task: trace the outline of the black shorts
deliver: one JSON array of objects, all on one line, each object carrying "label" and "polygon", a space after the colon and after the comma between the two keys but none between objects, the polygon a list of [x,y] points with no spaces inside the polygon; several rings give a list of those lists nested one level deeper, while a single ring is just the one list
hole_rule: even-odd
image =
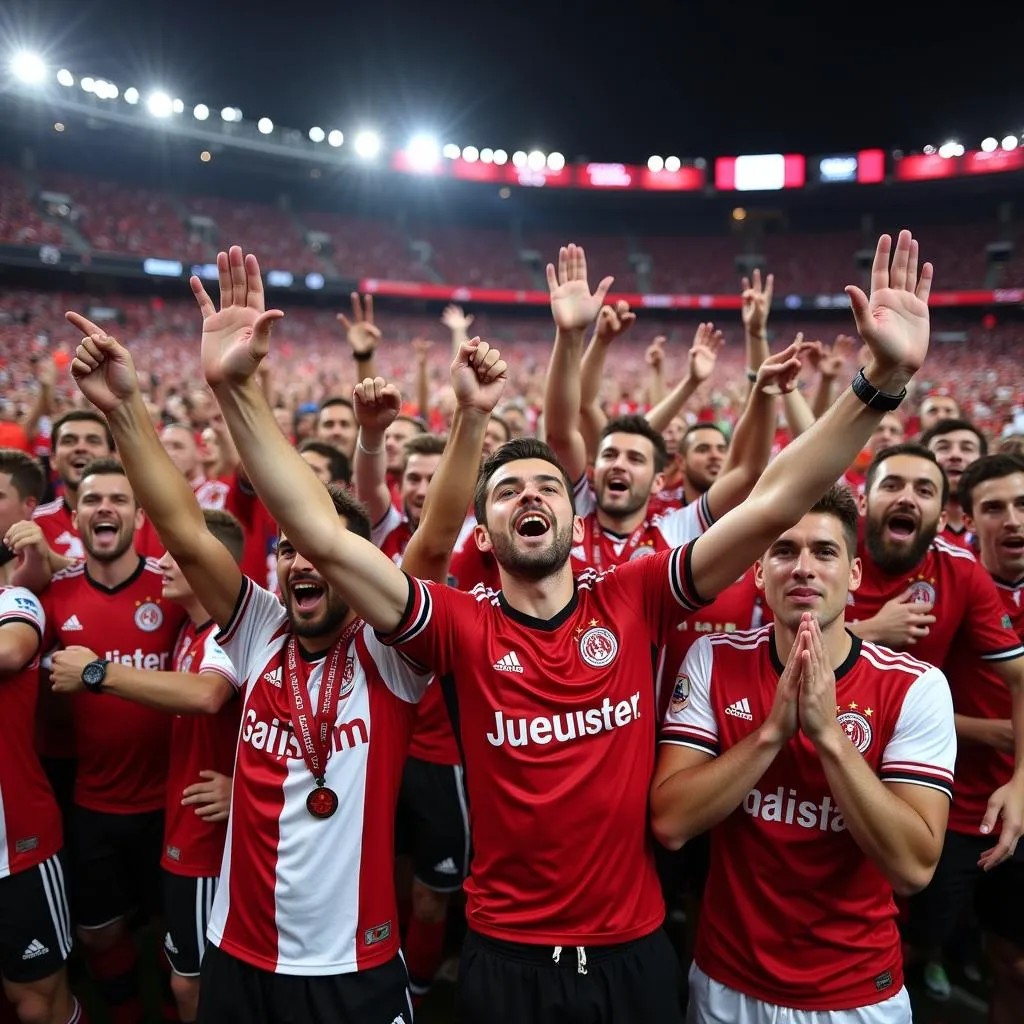
[{"label": "black shorts", "polygon": [[176,974],[186,977],[198,977],[206,945],[206,934],[219,877],[187,877],[162,870],[163,907],[165,932],[164,949],[172,969]]},{"label": "black shorts", "polygon": [[972,899],[980,930],[1001,937],[1024,950],[1024,843],[1018,844],[1014,856],[988,873],[977,867],[978,857],[996,843],[997,836],[973,836],[947,830],[941,856],[932,881],[926,889],[910,898],[904,936],[911,944],[921,948],[943,946],[951,937]]},{"label": "black shorts", "polygon": [[50,976],[61,969],[70,952],[72,944],[71,920],[65,888],[62,854],[58,853],[35,867],[0,879],[0,975],[12,983],[28,984]]},{"label": "black shorts", "polygon": [[211,943],[207,948],[202,967],[197,1024],[252,1024],[257,1021],[281,1024],[412,1024],[413,1014],[406,969],[400,955],[377,968],[339,975],[305,976],[278,974],[252,966],[221,950]]},{"label": "black shorts", "polygon": [[436,892],[458,892],[468,872],[470,842],[467,804],[462,767],[436,764],[409,756],[405,765],[396,814],[396,852],[413,857],[415,879]]},{"label": "black shorts", "polygon": [[75,805],[71,838],[70,860],[75,898],[75,920],[80,927],[88,929],[100,928],[140,910],[148,917],[160,911],[160,862],[163,846],[164,813],[159,811],[120,815],[94,811]]},{"label": "black shorts", "polygon": [[563,1024],[574,1022],[684,1024],[684,980],[676,952],[662,928],[643,938],[613,946],[586,947],[582,952],[572,945],[560,949],[556,964],[554,948],[495,941],[470,930],[463,947],[456,998],[457,1018],[462,1024]]}]

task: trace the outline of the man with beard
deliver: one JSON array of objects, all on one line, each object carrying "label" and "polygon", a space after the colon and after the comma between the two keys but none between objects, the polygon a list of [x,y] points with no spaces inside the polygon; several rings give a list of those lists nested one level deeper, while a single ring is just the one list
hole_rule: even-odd
[{"label": "man with beard", "polygon": [[[496,553],[503,590],[466,593],[409,578],[376,548],[342,528],[313,474],[280,434],[255,377],[280,310],[265,311],[258,262],[235,247],[218,257],[222,310],[218,314],[196,278],[191,281],[204,313],[202,366],[256,489],[291,540],[402,655],[434,670],[445,689],[467,771],[475,851],[466,888],[470,931],[461,961],[459,1008],[466,1024],[532,1021],[541,1024],[587,1015],[596,1019],[682,1021],[681,982],[676,955],[660,929],[664,913],[646,812],[655,738],[651,649],[662,646],[675,623],[730,585],[829,488],[866,440],[884,410],[894,408],[927,352],[931,264],[918,268],[917,242],[904,230],[894,250],[889,235],[880,238],[871,275],[871,299],[853,285],[848,290],[857,325],[873,357],[824,417],[769,464],[747,499],[691,544],[574,578],[569,551],[584,540],[584,521],[575,514],[571,479],[548,446],[523,439],[503,445],[484,463],[475,492],[476,545]],[[547,271],[558,331],[578,331],[597,316],[611,281],[590,292],[583,251],[570,245]],[[794,355],[780,372],[782,391],[794,387],[800,363]],[[1024,792],[1006,794],[1015,820],[1021,818]]]},{"label": "man with beard", "polygon": [[168,669],[184,610],[162,597],[161,572],[156,562],[141,556],[133,542],[144,516],[121,464],[109,458],[92,461],[82,469],[73,524],[86,550],[85,559],[56,574],[42,596],[47,621],[46,647],[86,647],[100,655],[82,676],[93,691],[63,699],[71,702],[77,760],[69,846],[78,933],[94,979],[115,1024],[134,1024],[140,1017],[136,956],[128,919],[133,910],[158,912],[170,719],[158,711],[99,692],[108,666],[116,661],[140,669]]},{"label": "man with beard", "polygon": [[944,419],[956,419],[960,417],[958,404],[951,396],[937,392],[930,392],[921,403],[919,411],[919,429],[921,433],[926,433]]},{"label": "man with beard", "polygon": [[[244,682],[242,716],[224,858],[203,965],[198,1019],[206,1024],[292,1019],[297,1011],[309,1024],[360,1024],[370,1018],[411,1024],[412,1010],[400,953],[393,875],[395,805],[416,708],[431,676],[412,670],[403,657],[383,646],[330,582],[293,546],[286,531],[279,538],[277,571],[282,601],[243,576],[232,558],[211,534],[184,478],[168,471],[167,457],[148,421],[129,352],[85,320],[71,315],[71,322],[92,328],[71,367],[83,393],[106,414],[129,473],[192,591],[221,630],[217,637]],[[324,487],[275,426],[275,434],[331,509],[332,523],[369,546],[370,525],[363,507],[343,491]],[[217,314],[196,279],[192,279],[204,314],[204,334],[233,338],[238,323],[253,314],[241,286],[237,299],[222,279],[223,309]],[[494,356],[473,371],[485,379],[505,379],[505,364]],[[424,549],[454,542],[454,528],[449,539],[424,538]],[[228,281],[227,257],[220,257]]]},{"label": "man with beard", "polygon": [[845,486],[834,486],[797,523],[772,542],[755,567],[756,581],[776,619],[772,628],[701,637],[686,657],[663,727],[651,797],[652,829],[662,842],[674,849],[711,829],[710,873],[698,925],[688,1021],[697,1024],[725,1021],[820,1020],[866,1024],[911,1024],[911,1007],[902,977],[901,948],[892,894],[916,891],[926,885],[939,858],[951,792],[956,746],[948,684],[937,668],[855,638],[845,629],[844,612],[861,579],[857,550],[857,504]]},{"label": "man with beard", "polygon": [[977,428],[968,421],[954,418],[947,418],[941,420],[921,436],[920,443],[932,452],[945,473],[949,483],[950,495],[945,507],[945,522],[940,536],[952,543],[972,551],[972,537],[965,524],[963,511],[959,499],[959,488],[963,471],[980,457],[988,454],[988,441]]}]

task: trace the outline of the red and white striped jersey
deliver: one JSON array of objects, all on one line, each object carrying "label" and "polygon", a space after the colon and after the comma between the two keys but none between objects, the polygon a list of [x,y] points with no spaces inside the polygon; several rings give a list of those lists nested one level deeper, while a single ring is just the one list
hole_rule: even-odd
[{"label": "red and white striped jersey", "polygon": [[[813,744],[799,731],[782,749],[737,809],[711,831],[710,870],[698,928],[695,952],[696,964],[714,980],[767,1003],[806,1010],[843,1010],[870,1005],[894,995],[902,986],[901,946],[891,885],[850,835]],[[843,731],[883,782],[925,786],[951,796],[956,748],[952,704],[946,679],[936,667],[851,636],[852,646],[846,661],[836,671],[836,714]],[[677,743],[716,756],[755,732],[769,716],[783,666],[775,646],[772,626],[761,630],[704,636],[689,651],[663,726],[660,742]]]},{"label": "red and white striped jersey", "polygon": [[[415,672],[399,655],[383,646],[368,627],[358,633],[347,652],[325,781],[340,799],[337,811],[329,819],[313,818],[305,802],[314,785],[290,721],[285,647],[291,632],[284,608],[274,595],[246,578],[232,620],[217,637],[245,685],[230,815],[221,873],[208,938],[226,952],[261,969],[289,975],[333,975],[376,967],[398,954],[399,938],[393,875],[395,809],[416,708],[431,676]],[[325,658],[307,661],[309,697],[316,708]]]},{"label": "red and white striped jersey", "polygon": [[[45,861],[59,850],[63,842],[61,820],[56,801],[33,746],[34,721],[38,688],[39,647],[25,666],[11,673],[0,675],[0,713],[3,717],[4,735],[0,747],[0,878],[19,873]],[[0,590],[0,644],[5,626],[15,623],[26,623],[38,632],[40,646],[45,628],[44,612],[38,598],[25,588],[10,587]]]},{"label": "red and white striped jersey", "polygon": [[395,564],[400,565],[406,548],[413,535],[413,528],[406,514],[390,504],[382,519],[372,527],[371,536],[372,542],[393,560]]}]

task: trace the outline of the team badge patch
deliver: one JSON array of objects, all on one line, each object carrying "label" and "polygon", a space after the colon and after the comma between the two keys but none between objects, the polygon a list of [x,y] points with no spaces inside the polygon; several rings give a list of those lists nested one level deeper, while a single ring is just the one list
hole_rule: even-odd
[{"label": "team badge patch", "polygon": [[690,690],[690,681],[687,675],[681,673],[676,679],[670,704],[670,712],[677,713],[683,711],[687,707]]},{"label": "team badge patch", "polygon": [[352,692],[354,685],[354,678],[355,674],[353,657],[350,654],[345,661],[342,677],[342,682],[339,694],[339,701],[347,698]]},{"label": "team badge patch", "polygon": [[364,930],[364,944],[368,946],[385,941],[391,936],[391,922],[389,921],[384,923]]},{"label": "team badge patch", "polygon": [[916,602],[934,604],[936,597],[936,592],[932,584],[924,580],[918,580],[913,583],[909,593],[909,601]]},{"label": "team badge patch", "polygon": [[860,753],[864,753],[870,745],[872,738],[872,732],[870,724],[866,717],[856,712],[850,711],[838,715],[837,722]]},{"label": "team badge patch", "polygon": [[134,617],[135,625],[144,632],[153,632],[159,629],[163,623],[163,612],[159,605],[153,602],[147,601],[137,607]]},{"label": "team badge patch", "polygon": [[579,641],[579,649],[582,659],[590,666],[596,668],[603,668],[609,665],[616,657],[618,650],[618,640],[611,631],[603,627],[594,627],[587,630],[581,637]]},{"label": "team badge patch", "polygon": [[641,558],[651,556],[655,554],[654,548],[651,546],[642,546],[637,548],[630,554],[629,561],[637,560]]}]

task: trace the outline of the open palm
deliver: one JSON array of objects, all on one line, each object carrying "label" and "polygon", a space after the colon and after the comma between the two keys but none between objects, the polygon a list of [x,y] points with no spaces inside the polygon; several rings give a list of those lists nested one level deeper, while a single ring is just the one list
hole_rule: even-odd
[{"label": "open palm", "polygon": [[217,261],[221,308],[217,310],[198,277],[192,276],[190,283],[203,317],[201,359],[205,380],[212,387],[231,381],[242,382],[253,376],[268,351],[272,323],[284,316],[280,310],[266,311],[263,287],[258,261],[253,254],[243,255],[240,247],[232,246],[227,253],[219,252]]},{"label": "open palm", "polygon": [[899,234],[894,253],[890,236],[882,235],[879,240],[871,272],[871,294],[869,299],[860,288],[851,285],[846,288],[860,336],[869,348],[875,360],[884,366],[901,368],[913,373],[923,364],[929,344],[929,313],[927,303],[933,279],[933,266],[927,262],[918,270],[918,243],[906,229]]},{"label": "open palm", "polygon": [[689,376],[700,384],[710,376],[716,365],[718,353],[724,341],[722,331],[715,331],[713,323],[701,323],[697,329],[689,353]]},{"label": "open palm", "polygon": [[564,330],[583,330],[596,319],[614,279],[610,276],[603,279],[592,294],[587,279],[587,269],[584,248],[571,243],[559,250],[558,267],[548,264],[546,269],[552,314],[557,328]]}]

